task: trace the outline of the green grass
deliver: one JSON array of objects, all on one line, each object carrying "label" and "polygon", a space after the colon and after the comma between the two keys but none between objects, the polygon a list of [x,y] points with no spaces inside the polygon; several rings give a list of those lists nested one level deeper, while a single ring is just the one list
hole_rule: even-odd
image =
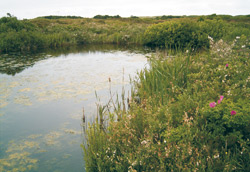
[{"label": "green grass", "polygon": [[[142,70],[134,82],[134,86],[135,90],[132,97],[132,102],[128,111],[116,111],[112,113],[106,113],[107,117],[112,117],[107,120],[108,125],[104,129],[100,129],[98,121],[90,126],[86,131],[86,144],[82,146],[85,153],[86,170],[89,171],[250,171],[250,140],[250,77],[249,73],[250,69],[249,48],[243,45],[249,44],[244,37],[236,40],[234,46],[222,41],[218,43],[211,43],[210,51],[195,53],[183,53],[178,52],[167,56],[163,54],[152,58],[150,62],[150,68]],[[213,108],[209,106],[211,102],[216,102],[216,106]],[[224,96],[222,101],[218,103],[220,96]],[[236,111],[236,115],[231,115],[232,111]],[[120,120],[114,120],[119,114]],[[140,102],[134,101],[140,97]]]}]

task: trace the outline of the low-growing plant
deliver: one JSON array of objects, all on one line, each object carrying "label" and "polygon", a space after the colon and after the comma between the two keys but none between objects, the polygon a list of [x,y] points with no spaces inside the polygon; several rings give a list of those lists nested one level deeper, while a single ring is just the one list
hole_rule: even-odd
[{"label": "low-growing plant", "polygon": [[[163,54],[159,57],[155,57],[150,60],[150,68],[144,70],[139,73],[134,85],[136,89],[129,102],[130,108],[127,112],[121,111],[112,112],[108,113],[113,117],[123,114],[119,120],[108,120],[106,130],[99,131],[97,123],[92,124],[86,134],[88,146],[84,148],[87,171],[200,171],[250,171],[249,161],[250,149],[250,143],[249,139],[250,133],[250,80],[249,49],[244,46],[244,53],[239,53],[239,48],[238,44],[245,44],[239,40],[236,40],[229,53],[225,53],[223,57],[219,51],[214,52],[212,51],[196,53],[184,52],[166,56]],[[210,45],[213,51],[214,46],[218,46],[216,42]],[[93,131],[98,131],[94,135]]]}]

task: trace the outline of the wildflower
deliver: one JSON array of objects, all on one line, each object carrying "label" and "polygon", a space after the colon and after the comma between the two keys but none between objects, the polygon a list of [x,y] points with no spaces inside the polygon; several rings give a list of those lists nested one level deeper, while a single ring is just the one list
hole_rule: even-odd
[{"label": "wildflower", "polygon": [[228,64],[226,64],[226,68],[228,68]]},{"label": "wildflower", "polygon": [[210,41],[214,41],[212,37],[208,36],[208,38]]},{"label": "wildflower", "polygon": [[232,112],[231,110],[231,115],[235,115],[236,113],[237,112],[233,110]]},{"label": "wildflower", "polygon": [[229,89],[227,93],[229,93],[226,95],[233,95],[229,92],[231,91]]},{"label": "wildflower", "polygon": [[218,100],[218,104],[220,104],[224,97],[225,96],[220,96],[220,99]]},{"label": "wildflower", "polygon": [[135,160],[132,164],[132,166],[138,165],[137,164],[137,162]]},{"label": "wildflower", "polygon": [[213,108],[217,105],[215,104],[217,103],[213,102],[208,105],[212,108]]},{"label": "wildflower", "polygon": [[240,39],[240,36],[236,36],[236,39]]},{"label": "wildflower", "polygon": [[214,159],[215,159],[219,158],[219,153],[218,155],[214,155]]}]

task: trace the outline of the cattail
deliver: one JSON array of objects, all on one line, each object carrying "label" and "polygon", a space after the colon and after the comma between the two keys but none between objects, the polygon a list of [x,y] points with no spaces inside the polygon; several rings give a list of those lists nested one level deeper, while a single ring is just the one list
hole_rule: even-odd
[{"label": "cattail", "polygon": [[83,109],[83,114],[82,119],[83,123],[85,123],[85,119],[84,108]]},{"label": "cattail", "polygon": [[128,110],[130,107],[130,100],[131,99],[127,98]]}]

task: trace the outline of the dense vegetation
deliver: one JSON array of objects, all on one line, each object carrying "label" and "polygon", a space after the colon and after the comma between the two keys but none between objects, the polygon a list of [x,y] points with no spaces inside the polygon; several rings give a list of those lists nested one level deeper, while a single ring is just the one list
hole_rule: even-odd
[{"label": "dense vegetation", "polygon": [[83,18],[76,16],[46,16],[28,20],[19,20],[15,17],[9,14],[7,15],[9,16],[0,18],[0,52],[23,51],[35,51],[43,49],[63,47],[71,45],[94,44],[131,44],[146,45],[163,46],[180,49],[185,48],[192,48],[197,49],[204,48],[208,48],[208,36],[212,37],[216,40],[223,39],[231,42],[237,36],[245,35],[246,36],[250,34],[250,16],[227,16],[225,15],[219,16],[215,14],[207,16],[175,16],[147,17],[140,18],[135,16],[132,16],[128,18],[121,18],[120,16],[98,15],[92,19],[88,18]]},{"label": "dense vegetation", "polygon": [[[209,33],[203,31],[203,29],[199,27],[199,25],[192,21],[168,21],[170,22],[166,22],[155,25],[150,26],[146,31],[144,35],[145,35],[146,44],[158,46],[164,46],[170,48],[175,48],[182,49],[186,47],[195,48],[207,48],[209,44],[208,43],[208,37]],[[211,32],[210,29],[209,32]]]},{"label": "dense vegetation", "polygon": [[163,20],[167,19],[178,18],[182,18],[182,16],[174,16],[170,15],[168,16],[164,15],[160,17],[156,17],[156,19],[163,19]]},{"label": "dense vegetation", "polygon": [[[94,124],[90,124],[86,131],[86,142],[83,146],[87,171],[250,171],[250,107],[250,61],[249,56],[250,16],[234,16],[212,14],[208,16],[164,16],[156,18],[141,18],[135,17],[125,18],[96,15],[93,19],[85,18],[77,18],[71,19],[63,17],[38,18],[30,20],[20,20],[10,15],[0,18],[0,52],[23,51],[62,47],[70,45],[93,44],[129,44],[150,45],[175,49],[180,51],[174,51],[151,58],[149,69],[145,69],[139,73],[136,81],[135,79],[133,93],[127,110],[124,95],[122,102],[116,102],[110,101],[108,105],[98,105],[98,118]],[[196,51],[204,48],[209,51]]]},{"label": "dense vegetation", "polygon": [[198,49],[203,48],[209,48],[209,41],[208,37],[212,37],[216,41],[221,39],[231,41],[237,36],[246,35],[250,35],[250,29],[249,25],[242,26],[237,23],[231,23],[221,20],[208,20],[201,17],[197,21],[184,19],[180,20],[173,20],[158,24],[148,27],[144,34],[145,42],[147,44],[159,46],[164,46],[170,48],[175,48],[182,49],[186,47]]},{"label": "dense vegetation", "polygon": [[31,20],[19,20],[15,17],[4,17],[0,19],[0,52],[23,51],[32,50],[32,51],[41,49],[62,47],[70,45],[93,44],[101,44],[105,43],[112,44],[143,44],[143,34],[145,30],[154,21],[147,19],[118,19],[114,18],[110,19],[63,19],[65,18],[57,19],[51,19],[39,18]]},{"label": "dense vegetation", "polygon": [[47,16],[37,17],[39,18],[52,19],[80,19],[84,17],[76,16],[59,16],[49,15],[51,16]]},{"label": "dense vegetation", "polygon": [[[249,39],[244,37],[237,37],[231,45],[221,40],[216,42],[210,37],[210,51],[201,53],[185,53],[163,54],[152,58],[150,62],[151,67],[138,73],[138,79],[134,81],[135,89],[129,109],[126,109],[125,100],[120,103],[110,103],[106,105],[98,105],[98,117],[96,123],[90,125],[86,132],[87,136],[87,141],[83,146],[87,171],[186,171],[250,171],[250,65]],[[114,112],[108,111],[114,108]]]},{"label": "dense vegetation", "polygon": [[103,19],[116,18],[122,18],[118,15],[114,16],[104,15],[97,15],[92,18],[99,19]]}]

